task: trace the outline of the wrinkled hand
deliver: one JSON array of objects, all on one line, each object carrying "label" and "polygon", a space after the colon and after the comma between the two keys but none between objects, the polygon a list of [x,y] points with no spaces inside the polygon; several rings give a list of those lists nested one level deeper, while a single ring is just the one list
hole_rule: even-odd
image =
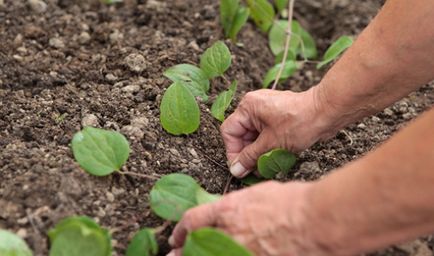
[{"label": "wrinkled hand", "polygon": [[316,239],[311,235],[317,228],[308,228],[315,223],[306,219],[309,212],[306,196],[312,184],[306,183],[280,183],[271,181],[228,194],[215,203],[203,205],[189,210],[184,215],[182,219],[175,228],[169,242],[174,249],[169,255],[181,256],[181,251],[187,234],[199,228],[208,226],[215,227],[223,231],[248,248],[256,255],[294,255],[328,255],[321,251],[325,248],[315,243]]},{"label": "wrinkled hand", "polygon": [[322,107],[318,99],[315,98],[314,90],[310,90],[302,93],[296,93],[289,91],[278,91],[265,89],[247,93],[234,113],[228,117],[221,127],[221,133],[226,147],[227,157],[231,165],[230,170],[233,175],[240,178],[245,176],[255,167],[257,159],[264,153],[276,148],[283,148],[293,152],[298,152],[307,148],[319,140],[322,135],[322,131],[327,130],[326,125],[322,120]]}]

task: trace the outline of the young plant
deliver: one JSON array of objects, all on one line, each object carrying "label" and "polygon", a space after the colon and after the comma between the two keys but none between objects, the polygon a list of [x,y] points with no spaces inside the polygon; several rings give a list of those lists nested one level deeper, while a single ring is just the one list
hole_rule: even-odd
[{"label": "young plant", "polygon": [[275,13],[273,5],[267,0],[247,0],[247,3],[250,10],[251,17],[255,23],[263,32],[267,32],[269,30],[273,23],[276,13]]},{"label": "young plant", "polygon": [[230,38],[235,43],[237,35],[241,29],[247,21],[250,14],[249,9],[241,5],[239,0],[220,0],[220,20],[224,30],[226,38]]},{"label": "young plant", "polygon": [[[180,64],[167,69],[163,75],[173,81],[163,96],[160,107],[160,121],[163,128],[168,132],[174,135],[190,134],[196,131],[200,124],[200,112],[198,104],[195,97],[197,97],[203,101],[208,101],[208,92],[210,88],[210,80],[222,76],[231,65],[231,54],[227,46],[223,42],[219,41],[215,43],[202,54],[199,67],[189,64]],[[222,92],[211,107],[213,116],[222,121],[224,118],[224,113],[229,106],[234,93],[236,89],[235,81],[228,91]]]},{"label": "young plant", "polygon": [[8,231],[0,229],[0,255],[3,256],[33,256],[32,252],[24,241],[24,240],[19,237],[16,235]]},{"label": "young plant", "polygon": [[182,255],[185,256],[195,256],[199,255],[206,256],[218,256],[222,255],[229,256],[253,256],[253,254],[247,250],[247,249],[236,242],[231,238],[222,232],[216,229],[210,228],[202,228],[192,232],[187,236],[185,244],[183,248]]},{"label": "young plant", "polygon": [[50,256],[57,256],[61,255],[66,256],[111,256],[112,252],[111,237],[108,231],[102,228],[94,221],[88,217],[84,216],[79,216],[77,217],[70,217],[65,219],[58,223],[54,229],[50,230],[48,234],[51,246],[50,252]]},{"label": "young plant", "polygon": [[129,156],[130,150],[128,141],[123,135],[117,132],[90,127],[85,127],[83,130],[75,134],[72,140],[72,149],[74,157],[81,167],[87,172],[96,176],[106,176],[116,171],[120,171],[121,167],[125,164]]},{"label": "young plant", "polygon": [[273,179],[277,174],[281,173],[286,175],[296,162],[296,158],[295,155],[283,149],[275,149],[260,156],[257,162],[258,173],[259,172],[261,176],[267,179]]},{"label": "young plant", "polygon": [[317,69],[319,69],[336,59],[341,54],[348,48],[352,45],[353,41],[354,40],[350,37],[346,36],[342,36],[336,40],[327,50],[325,53],[321,62],[317,64]]},{"label": "young plant", "polygon": [[219,196],[210,194],[200,187],[198,183],[190,176],[183,174],[178,174],[174,174],[166,175],[156,182],[150,193],[150,204],[151,208],[155,214],[164,219],[174,221],[179,221],[184,213],[189,209],[204,203],[212,202],[218,200]]},{"label": "young plant", "polygon": [[128,246],[126,252],[126,256],[154,256],[158,255],[159,248],[158,245],[157,241],[155,237],[155,230],[147,228],[144,228],[135,234]]}]

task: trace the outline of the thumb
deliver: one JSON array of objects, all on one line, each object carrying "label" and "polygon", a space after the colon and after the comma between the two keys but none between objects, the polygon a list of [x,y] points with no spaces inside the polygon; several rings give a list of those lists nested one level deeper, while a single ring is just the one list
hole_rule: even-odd
[{"label": "thumb", "polygon": [[247,174],[251,172],[256,165],[257,160],[261,155],[269,150],[271,142],[265,132],[262,132],[255,141],[247,146],[243,149],[232,163],[230,168],[230,172],[237,178],[244,178]]}]

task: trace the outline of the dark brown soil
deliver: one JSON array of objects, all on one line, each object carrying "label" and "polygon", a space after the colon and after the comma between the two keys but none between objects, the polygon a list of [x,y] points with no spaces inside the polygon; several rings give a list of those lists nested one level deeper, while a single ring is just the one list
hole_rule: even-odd
[{"label": "dark brown soil", "polygon": [[[42,15],[31,9],[24,0],[6,0],[0,8],[0,228],[12,230],[25,238],[36,255],[47,255],[48,245],[46,234],[60,219],[72,215],[89,215],[112,231],[116,255],[122,255],[129,239],[141,227],[156,227],[164,222],[150,212],[147,195],[154,181],[145,179],[115,174],[104,178],[91,177],[79,168],[73,159],[69,146],[73,134],[81,129],[83,123],[120,131],[128,137],[132,146],[132,153],[126,167],[128,171],[156,176],[176,172],[188,173],[196,178],[208,191],[221,193],[229,177],[223,145],[218,132],[219,123],[208,114],[209,105],[201,104],[202,120],[200,130],[191,136],[175,137],[164,132],[159,124],[159,104],[162,94],[170,82],[162,77],[162,71],[175,64],[189,62],[197,63],[200,54],[215,41],[223,37],[218,21],[218,1],[197,0],[130,0],[115,6],[106,6],[93,1],[46,0],[49,8]],[[359,157],[386,139],[407,122],[432,105],[434,86],[428,85],[384,111],[339,133],[334,139],[301,153],[293,179],[310,180],[318,178],[335,168]],[[322,52],[333,39],[343,34],[356,35],[378,11],[381,4],[374,0],[353,2],[343,0],[311,1],[297,1],[296,10],[298,19],[316,38]],[[250,23],[239,36],[242,47],[231,45],[235,61],[227,77],[240,80],[241,90],[237,95],[238,101],[245,91],[257,89],[266,70],[274,61],[267,45],[267,38]],[[375,255],[432,255],[433,242],[430,237],[402,246],[396,246]],[[313,66],[306,65],[291,81],[287,88],[297,91],[305,90],[319,81],[324,73],[315,70]],[[133,71],[127,64],[126,57],[137,53],[144,57],[143,71]],[[162,247],[162,256],[166,251],[168,230],[159,237]],[[213,81],[213,95],[225,87],[223,81]],[[231,190],[241,185],[233,180]]]}]

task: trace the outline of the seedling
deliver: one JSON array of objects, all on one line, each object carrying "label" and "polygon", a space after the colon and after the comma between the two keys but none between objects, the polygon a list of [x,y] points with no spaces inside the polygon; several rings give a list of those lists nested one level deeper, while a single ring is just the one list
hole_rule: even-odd
[{"label": "seedling", "polygon": [[122,3],[124,1],[122,0],[101,0],[102,3],[110,5],[118,3]]},{"label": "seedling", "polygon": [[48,235],[51,243],[50,256],[56,256],[60,255],[67,256],[111,256],[112,252],[111,237],[108,231],[102,228],[95,222],[91,219],[85,216],[78,217],[70,217],[63,220],[57,224],[55,228],[49,231]]},{"label": "seedling", "polygon": [[135,234],[135,235],[127,247],[126,256],[154,256],[158,255],[159,247],[158,249],[158,244],[155,237],[155,232],[153,229],[145,228]]},{"label": "seedling", "polygon": [[224,29],[225,35],[226,38],[230,38],[234,42],[236,42],[236,38],[238,33],[247,21],[251,11],[247,8],[241,5],[239,0],[221,0],[220,5],[220,18],[222,25]]},{"label": "seedling", "polygon": [[261,176],[267,179],[271,179],[275,177],[278,173],[282,173],[286,175],[293,166],[296,161],[295,155],[283,149],[275,149],[260,156],[257,162],[258,173],[259,172]]},{"label": "seedling", "polygon": [[326,65],[334,60],[348,48],[352,45],[353,41],[350,37],[346,36],[342,36],[336,40],[327,50],[325,53],[321,62],[317,64],[317,68],[319,69]]},{"label": "seedling", "polygon": [[72,141],[72,148],[75,159],[85,171],[96,176],[105,176],[121,169],[121,168],[126,162],[129,156],[130,151],[129,144],[125,137],[121,133],[90,127],[85,127],[83,130],[75,134]]},{"label": "seedling", "polygon": [[[168,132],[174,135],[190,134],[196,131],[200,124],[200,113],[198,104],[195,98],[196,97],[203,101],[208,101],[208,93],[210,86],[210,80],[218,77],[222,77],[231,64],[231,54],[227,46],[223,42],[218,41],[205,51],[200,59],[200,68],[190,64],[180,64],[167,69],[164,73],[165,76],[174,82],[166,91],[162,99],[160,107],[160,121],[164,129]],[[228,91],[222,92],[211,107],[213,116],[220,121],[224,121],[224,113],[229,106],[236,89],[236,80],[230,87]]]},{"label": "seedling", "polygon": [[3,256],[31,256],[33,255],[31,251],[23,239],[22,239],[16,235],[8,231],[0,229],[0,255]]},{"label": "seedling", "polygon": [[198,183],[194,179],[187,175],[183,174],[171,174],[161,178],[161,179],[156,182],[150,193],[150,205],[152,210],[160,217],[167,220],[176,221],[180,220],[185,211],[201,204],[216,201],[220,196],[210,194],[200,187]]},{"label": "seedling", "polygon": [[210,228],[202,228],[197,230],[190,233],[187,238],[183,250],[183,256],[195,256],[199,255],[204,256],[218,256],[222,255],[229,256],[252,256],[253,254],[247,250],[247,249],[236,242],[230,237],[218,230]]}]

